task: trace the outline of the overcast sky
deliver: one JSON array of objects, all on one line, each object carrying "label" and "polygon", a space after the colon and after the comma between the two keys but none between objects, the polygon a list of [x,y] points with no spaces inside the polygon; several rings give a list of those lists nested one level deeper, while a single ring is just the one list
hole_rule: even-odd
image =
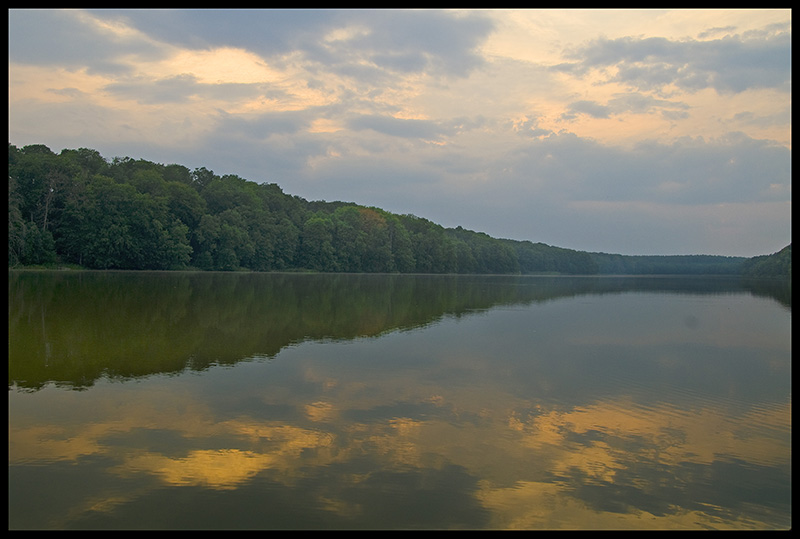
[{"label": "overcast sky", "polygon": [[298,10],[13,10],[9,11],[9,142],[15,145],[44,144],[57,153],[66,148],[93,148],[109,159],[126,156],[237,175],[250,181],[277,183],[286,193],[312,200],[343,200],[423,217],[440,224],[580,250],[627,254],[714,254],[748,256],[773,253],[791,242],[791,10]]}]

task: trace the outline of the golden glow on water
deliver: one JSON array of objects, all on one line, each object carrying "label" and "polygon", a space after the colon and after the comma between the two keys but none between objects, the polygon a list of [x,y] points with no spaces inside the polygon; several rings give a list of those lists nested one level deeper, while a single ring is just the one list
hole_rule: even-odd
[{"label": "golden glow on water", "polygon": [[[512,529],[537,528],[689,528],[713,524],[707,515],[693,511],[657,516],[644,511],[614,512],[597,511],[574,498],[568,482],[545,480],[546,475],[564,478],[580,475],[586,483],[614,485],[617,475],[641,462],[668,467],[690,462],[709,464],[722,455],[748,462],[784,465],[789,451],[786,441],[771,435],[770,426],[779,434],[790,428],[790,404],[763,412],[754,411],[735,421],[724,411],[711,408],[680,413],[670,407],[644,410],[629,400],[611,401],[565,410],[539,408],[528,416],[517,413],[487,413],[485,408],[460,411],[482,417],[478,424],[396,417],[384,421],[345,423],[335,413],[348,403],[310,402],[302,408],[317,426],[314,430],[287,423],[260,421],[247,417],[215,423],[209,409],[198,402],[184,402],[181,412],[171,414],[169,404],[155,400],[164,396],[145,391],[137,402],[123,406],[118,402],[97,402],[99,408],[112,411],[107,421],[67,426],[10,424],[9,464],[78,460],[91,455],[120,460],[107,471],[125,478],[148,473],[166,485],[232,490],[266,472],[288,486],[326,466],[368,454],[390,469],[431,467],[431,454],[441,462],[455,464],[482,478],[474,497],[491,513],[490,527]],[[183,440],[211,440],[226,447],[190,450],[186,454],[170,455],[130,447],[123,451],[116,445],[106,445],[103,440],[141,430],[171,431]],[[354,508],[330,498],[325,504],[328,510],[350,515]],[[603,439],[588,443],[573,443],[571,437],[601,432]],[[91,511],[105,511],[116,503],[111,499],[93,506]],[[640,476],[641,489],[658,488]],[[727,522],[726,527],[748,526],[744,523]],[[741,425],[754,432],[744,436]],[[354,482],[357,478],[341,477],[343,482]]]},{"label": "golden glow on water", "polygon": [[[522,310],[494,311],[376,339],[309,343],[286,348],[273,359],[244,361],[232,368],[212,367],[201,373],[149,377],[125,382],[98,380],[89,390],[74,391],[48,386],[34,392],[10,391],[9,467],[22,470],[44,466],[65,466],[93,471],[129,487],[97,486],[94,492],[76,497],[69,512],[50,517],[54,527],[78,526],[93,514],[110,518],[166,489],[195,489],[230,494],[259,485],[306,492],[313,508],[347,523],[370,517],[369,499],[415,493],[390,483],[375,485],[381,477],[420,474],[415,487],[421,494],[435,487],[426,472],[455,473],[474,482],[451,491],[483,511],[481,527],[497,529],[760,529],[788,519],[766,507],[753,514],[742,513],[712,489],[713,482],[725,481],[725,468],[790,474],[791,401],[739,403],[736,383],[729,382],[728,394],[702,394],[688,386],[659,384],[659,398],[653,399],[646,379],[633,381],[631,373],[599,377],[586,387],[598,395],[568,397],[558,388],[562,375],[539,356],[553,353],[545,340],[538,340],[537,350],[514,360],[502,359],[506,351],[480,330],[496,321],[510,340],[513,321],[540,308],[547,315],[537,324],[557,316],[564,300]],[[718,349],[719,334],[715,329],[701,338],[695,324],[683,333]],[[670,361],[638,362],[657,366],[663,377],[678,368],[681,360],[674,351]],[[663,346],[646,336],[630,345],[640,352]],[[567,389],[587,376],[567,368]],[[780,375],[789,365],[773,358],[770,369]],[[586,341],[558,361],[572,361]],[[546,370],[534,375],[525,370],[539,365]],[[452,342],[447,334],[460,335],[463,342]],[[700,324],[710,319],[697,309]],[[366,498],[353,497],[352,492],[370,493]],[[570,324],[583,324],[571,313]],[[562,349],[568,341],[555,337]]]},{"label": "golden glow on water", "polygon": [[277,459],[271,455],[256,454],[252,452],[233,449],[205,450],[194,451],[185,458],[170,458],[159,455],[147,454],[132,458],[122,466],[120,473],[127,474],[144,472],[157,475],[166,483],[174,485],[193,485],[225,490],[235,488],[241,483],[253,477],[262,470],[271,467]]}]

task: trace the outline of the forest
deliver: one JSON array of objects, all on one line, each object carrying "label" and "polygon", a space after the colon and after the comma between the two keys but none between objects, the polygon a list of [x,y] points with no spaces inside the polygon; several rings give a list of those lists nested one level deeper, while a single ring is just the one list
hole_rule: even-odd
[{"label": "forest", "polygon": [[785,277],[791,279],[791,244],[790,244],[774,254],[758,256],[747,259],[743,264],[742,273],[744,276],[754,278],[762,278]]},{"label": "forest", "polygon": [[93,269],[149,270],[282,271],[422,273],[535,274],[662,273],[741,273],[745,259],[714,256],[686,257],[635,257],[584,252],[531,242],[496,238],[460,227],[448,228],[412,214],[396,214],[350,202],[311,201],[284,193],[275,183],[258,183],[230,174],[220,176],[202,166],[193,170],[178,164],[166,165],[129,157],[106,159],[92,148],[66,149],[57,154],[41,143],[18,148],[9,143],[9,267],[62,265]]}]

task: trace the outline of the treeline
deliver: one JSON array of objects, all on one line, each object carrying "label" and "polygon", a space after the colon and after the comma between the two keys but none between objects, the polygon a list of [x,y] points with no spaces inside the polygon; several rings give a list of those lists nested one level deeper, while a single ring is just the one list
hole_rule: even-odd
[{"label": "treeline", "polygon": [[593,274],[598,268],[587,253],[530,242],[499,239],[461,228],[447,229],[424,218],[390,213],[377,208],[342,202],[307,201],[284,193],[276,184],[259,184],[234,175],[219,176],[203,167],[192,170],[177,164],[166,165],[124,157],[109,161],[92,149],[63,150],[57,155],[44,145],[9,146],[9,266],[67,264],[96,269],[177,269],[279,271],[442,273],[548,273]]},{"label": "treeline", "polygon": [[599,253],[591,253],[591,257],[598,267],[598,273],[603,274],[671,275],[692,274],[727,275],[740,275],[747,257],[732,257],[713,255],[626,255]]},{"label": "treeline", "polygon": [[769,255],[757,256],[746,260],[743,266],[742,273],[745,277],[758,278],[787,278],[791,279],[791,244],[790,244],[774,254]]},{"label": "treeline", "polygon": [[740,274],[746,270],[750,275],[770,276],[776,272],[790,272],[791,254],[751,259],[717,256],[629,256],[569,250],[540,243],[495,238],[459,227],[450,229],[411,214],[401,215],[348,202],[310,201],[284,193],[276,183],[255,183],[234,175],[219,175],[203,167],[192,170],[179,164],[165,165],[128,157],[107,160],[93,149],[63,149],[58,155],[42,144],[17,147],[9,143],[9,216],[8,267],[66,264],[95,269],[168,270],[174,269],[280,271],[519,274]]}]

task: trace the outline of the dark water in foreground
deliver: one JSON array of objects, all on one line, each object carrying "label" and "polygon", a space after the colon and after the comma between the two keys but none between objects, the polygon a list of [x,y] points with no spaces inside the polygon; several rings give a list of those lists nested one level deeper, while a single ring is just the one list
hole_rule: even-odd
[{"label": "dark water in foreground", "polygon": [[791,298],[789,286],[704,278],[527,277],[79,272],[9,272],[9,528],[68,529],[783,529],[791,527]]}]

